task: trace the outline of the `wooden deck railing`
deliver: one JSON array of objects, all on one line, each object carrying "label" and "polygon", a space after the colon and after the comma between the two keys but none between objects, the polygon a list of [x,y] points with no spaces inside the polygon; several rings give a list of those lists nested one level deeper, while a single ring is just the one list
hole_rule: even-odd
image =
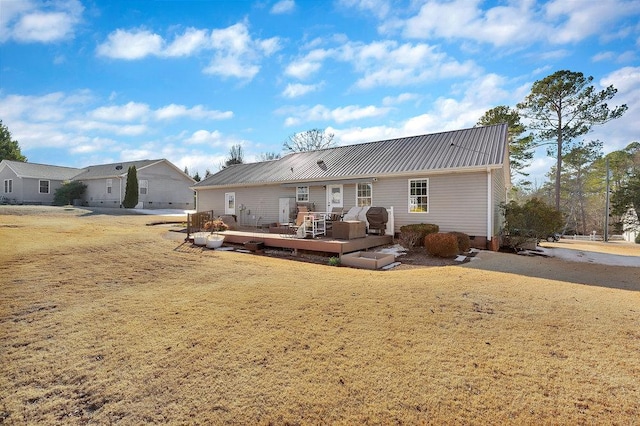
[{"label": "wooden deck railing", "polygon": [[192,233],[203,231],[205,222],[212,220],[214,217],[214,213],[212,209],[211,211],[207,211],[199,212],[187,215],[187,239],[190,239]]}]

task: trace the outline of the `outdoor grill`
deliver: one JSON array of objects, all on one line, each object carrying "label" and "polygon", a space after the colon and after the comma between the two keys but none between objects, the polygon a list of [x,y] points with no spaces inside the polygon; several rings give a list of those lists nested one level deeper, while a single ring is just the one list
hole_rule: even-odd
[{"label": "outdoor grill", "polygon": [[380,235],[385,235],[385,231],[388,220],[388,214],[386,208],[382,207],[370,207],[366,213],[366,217],[369,224],[369,233],[376,233]]}]

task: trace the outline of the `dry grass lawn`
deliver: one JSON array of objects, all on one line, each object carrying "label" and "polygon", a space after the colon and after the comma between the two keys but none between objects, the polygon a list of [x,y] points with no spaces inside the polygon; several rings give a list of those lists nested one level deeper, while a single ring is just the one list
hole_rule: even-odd
[{"label": "dry grass lawn", "polygon": [[[0,424],[123,424],[164,423],[191,424],[424,424],[514,423],[525,424],[632,424],[639,420],[640,406],[640,292],[459,266],[397,270],[384,272],[332,267],[253,255],[195,249],[167,236],[167,227],[144,225],[151,220],[143,216],[80,215],[77,211],[60,210],[52,215],[0,215]],[[628,276],[640,268],[612,269]],[[516,255],[499,254],[507,264]]]}]

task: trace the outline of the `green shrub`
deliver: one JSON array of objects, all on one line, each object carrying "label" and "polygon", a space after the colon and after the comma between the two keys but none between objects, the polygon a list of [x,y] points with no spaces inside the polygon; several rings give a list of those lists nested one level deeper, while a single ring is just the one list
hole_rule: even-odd
[{"label": "green shrub", "polygon": [[541,240],[552,234],[563,227],[564,219],[562,213],[554,209],[555,208],[536,198],[533,198],[521,205],[514,201],[501,205],[505,218],[505,220],[503,232],[509,245],[516,251],[524,244],[533,239]]},{"label": "green shrub", "polygon": [[460,252],[467,252],[470,248],[470,238],[467,234],[460,232],[454,232],[456,231],[449,233],[453,235],[457,238],[458,246]]},{"label": "green shrub", "polygon": [[400,241],[402,246],[408,249],[411,249],[416,246],[422,246],[424,242],[424,238],[429,234],[435,233],[439,233],[439,226],[434,224],[426,224],[422,223],[420,224],[411,224],[400,227]]},{"label": "green shrub", "polygon": [[341,262],[339,257],[330,257],[328,261],[329,266],[340,266]]},{"label": "green shrub", "polygon": [[87,185],[79,181],[72,181],[70,182],[64,183],[61,187],[55,190],[53,203],[58,206],[67,205],[73,204],[73,200],[82,198],[87,188]]},{"label": "green shrub", "polygon": [[638,244],[640,244],[640,234],[638,234],[635,239],[635,243]]},{"label": "green shrub", "polygon": [[446,258],[456,256],[459,252],[458,241],[456,236],[450,233],[433,233],[427,235],[424,239],[424,243],[428,253],[433,256]]}]

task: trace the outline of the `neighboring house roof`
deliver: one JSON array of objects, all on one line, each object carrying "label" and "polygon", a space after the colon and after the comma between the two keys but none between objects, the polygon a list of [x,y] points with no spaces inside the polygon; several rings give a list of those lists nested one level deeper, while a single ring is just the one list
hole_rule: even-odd
[{"label": "neighboring house roof", "polygon": [[82,169],[66,167],[47,165],[33,163],[3,160],[0,164],[10,168],[19,178],[28,178],[52,180],[57,180],[61,181],[70,180],[75,176],[82,171]]},{"label": "neighboring house roof", "polygon": [[507,124],[496,125],[379,141],[290,154],[280,159],[257,163],[239,164],[230,166],[196,184],[194,188],[199,188],[214,186],[228,186],[242,184],[257,184],[318,181],[336,179],[352,179],[419,172],[489,168],[500,168],[504,166],[507,149]]},{"label": "neighboring house roof", "polygon": [[154,164],[161,162],[166,160],[161,159],[159,160],[145,160],[96,165],[89,166],[83,169],[82,172],[74,176],[74,180],[88,180],[93,179],[116,178],[126,176],[128,172],[129,167],[135,166],[137,171]]}]

